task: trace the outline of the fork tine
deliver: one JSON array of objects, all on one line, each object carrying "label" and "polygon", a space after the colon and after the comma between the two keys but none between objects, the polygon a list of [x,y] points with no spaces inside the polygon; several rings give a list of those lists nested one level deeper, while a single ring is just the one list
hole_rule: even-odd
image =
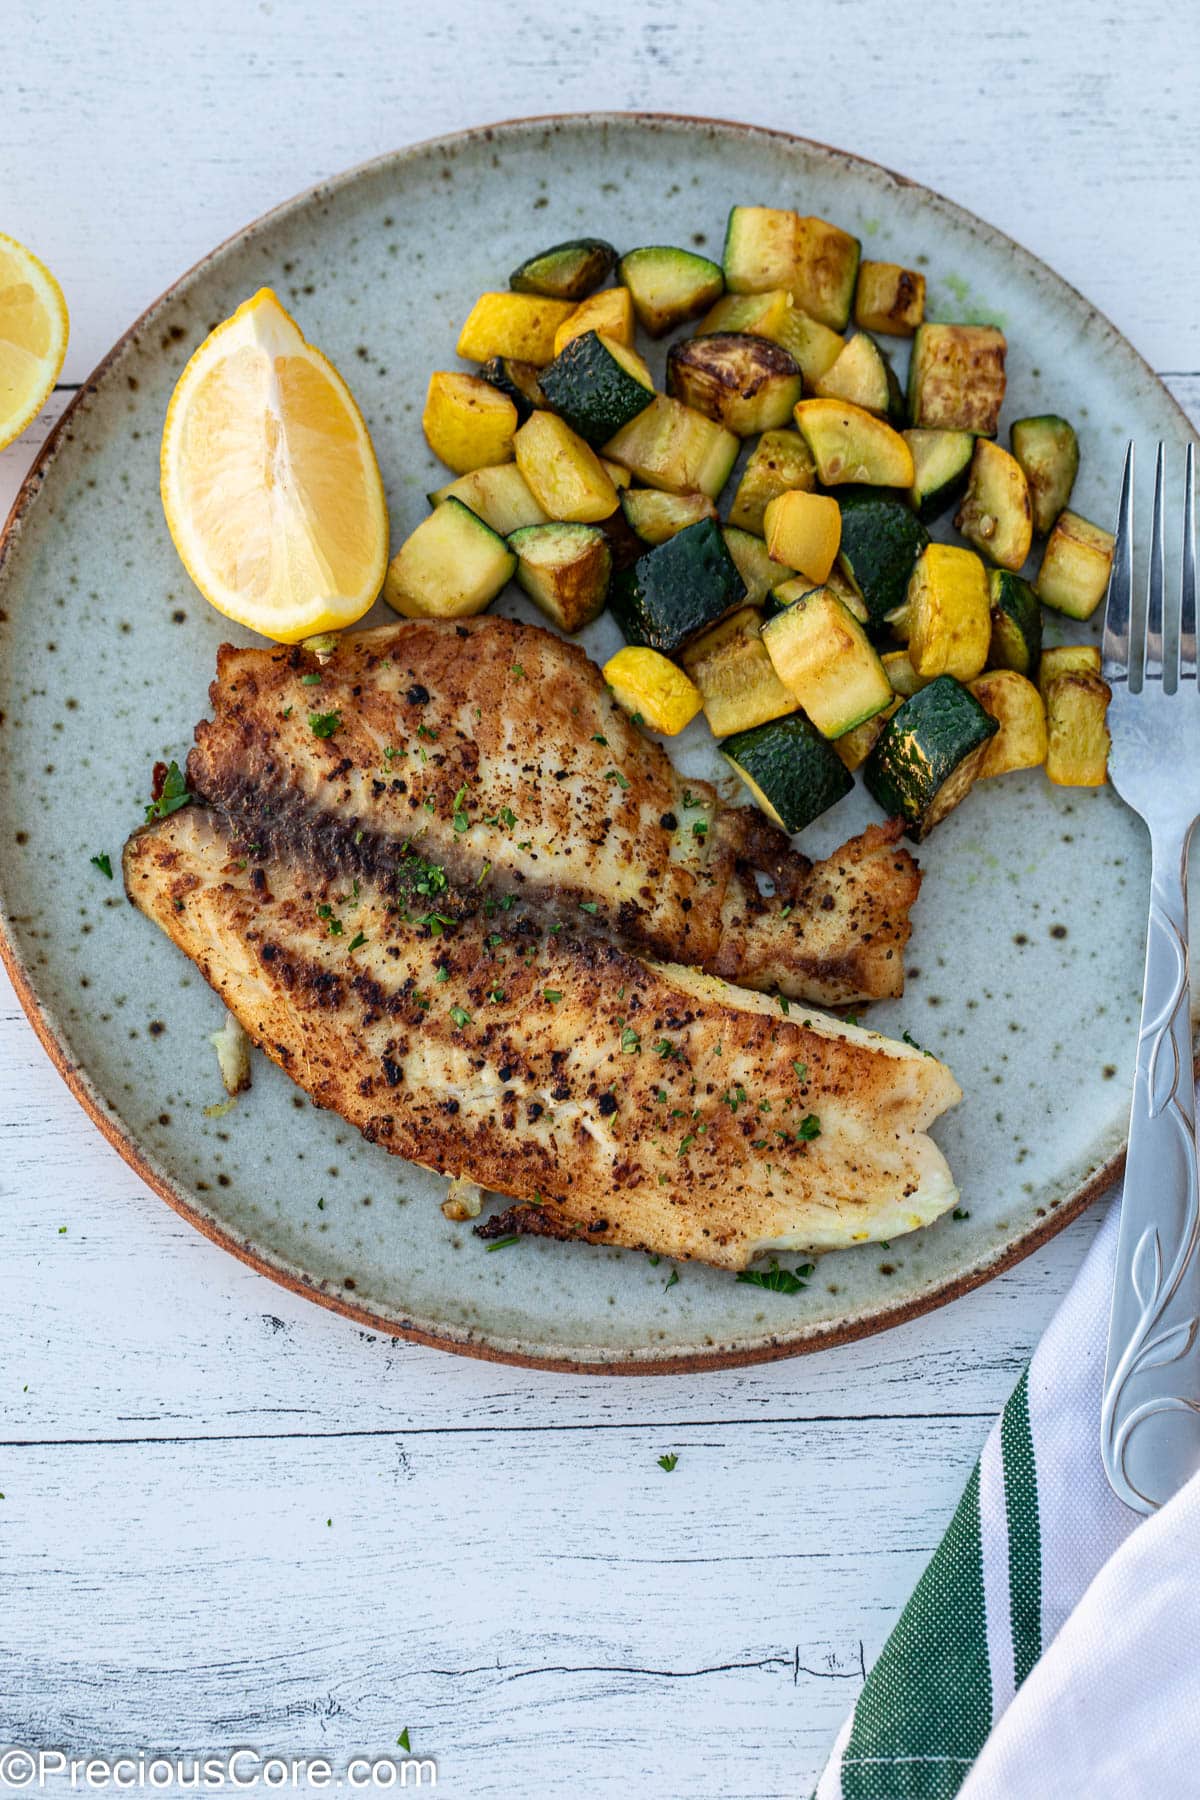
[{"label": "fork tine", "polygon": [[1144,681],[1161,681],[1163,674],[1164,580],[1164,516],[1165,448],[1161,441],[1157,448],[1149,572],[1147,590],[1146,638],[1144,672]]},{"label": "fork tine", "polygon": [[1190,441],[1186,447],[1181,600],[1180,654],[1182,679],[1196,675],[1196,557],[1195,534],[1195,469],[1194,446]]},{"label": "fork tine", "polygon": [[1133,480],[1135,456],[1135,444],[1131,440],[1127,447],[1118,513],[1116,540],[1108,590],[1102,642],[1102,668],[1106,681],[1127,680],[1129,673],[1130,618],[1133,588]]}]

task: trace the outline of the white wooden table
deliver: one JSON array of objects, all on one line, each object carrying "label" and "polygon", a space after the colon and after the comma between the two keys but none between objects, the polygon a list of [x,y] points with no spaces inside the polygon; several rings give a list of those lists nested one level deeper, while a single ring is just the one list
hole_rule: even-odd
[{"label": "white wooden table", "polygon": [[[833,1732],[947,1518],[994,1414],[1077,1265],[1096,1221],[1086,1217],[1024,1265],[941,1313],[861,1345],[746,1372],[660,1380],[574,1379],[481,1364],[374,1337],[278,1289],[213,1249],[165,1208],[108,1149],[56,1079],[6,985],[0,992],[0,1742],[87,1752],[256,1749],[344,1758],[393,1750],[400,1731],[439,1761],[439,1786],[462,1796],[794,1796],[807,1792]],[[1109,313],[1200,416],[1200,236],[1194,231],[1200,119],[1184,83],[1196,64],[1196,22],[1167,0],[1120,8],[1079,0],[989,10],[930,0],[914,15],[881,0],[765,0],[736,12],[707,0],[649,0],[640,8],[518,0],[513,4],[221,0],[178,9],[155,0],[29,0],[6,34],[0,124],[0,226],[35,246],[61,277],[74,319],[63,389],[25,440],[0,457],[0,517],[48,426],[107,345],[157,292],[229,230],[312,181],[387,148],[476,121],[554,109],[641,107],[755,119],[869,154],[953,195],[1045,256]]]}]

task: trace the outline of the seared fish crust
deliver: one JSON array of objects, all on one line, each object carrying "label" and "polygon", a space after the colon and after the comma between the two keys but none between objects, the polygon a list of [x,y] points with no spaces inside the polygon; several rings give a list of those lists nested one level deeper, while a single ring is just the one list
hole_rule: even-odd
[{"label": "seared fish crust", "polygon": [[[294,856],[347,878],[374,879],[425,913],[433,900],[426,865],[445,871],[448,895],[436,904],[469,913],[496,896],[513,897],[571,923],[584,907],[597,928],[637,954],[694,965],[744,985],[830,1005],[897,995],[903,988],[903,952],[921,876],[894,823],[873,827],[815,866],[753,807],[726,807],[710,783],[682,780],[659,745],[643,735],[613,700],[600,672],[580,648],[541,628],[491,616],[464,621],[412,621],[345,637],[325,663],[301,648],[221,649],[211,695],[214,718],[199,725],[187,768],[189,789],[224,815],[243,842],[271,855]],[[776,891],[764,898],[760,875],[768,876]],[[315,736],[309,716],[331,732]]]},{"label": "seared fish crust", "polygon": [[194,805],[136,832],[125,848],[124,867],[128,896],[193,960],[255,1041],[308,1093],[397,1155],[512,1196],[515,1205],[483,1231],[512,1228],[693,1258],[738,1271],[764,1250],[824,1249],[912,1230],[945,1210],[957,1197],[949,1169],[925,1129],[961,1095],[949,1070],[927,1054],[796,1006],[790,1010],[691,969],[644,962],[604,938],[498,905],[469,913],[450,930],[407,922],[385,879],[328,875],[293,851],[250,855],[216,814]]}]

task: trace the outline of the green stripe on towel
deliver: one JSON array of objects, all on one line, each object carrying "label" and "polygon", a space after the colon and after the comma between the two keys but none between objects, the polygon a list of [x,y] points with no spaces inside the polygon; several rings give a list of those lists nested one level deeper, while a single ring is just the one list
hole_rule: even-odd
[{"label": "green stripe on towel", "polygon": [[867,1679],[857,1705],[841,1768],[842,1800],[952,1800],[983,1745],[992,1723],[992,1691],[987,1645],[979,1501],[979,1468],[976,1464],[953,1519]]},{"label": "green stripe on towel", "polygon": [[1019,1687],[1041,1655],[1041,1545],[1036,1472],[1028,1403],[1028,1369],[1004,1409],[1000,1436],[1007,1520],[1010,1603],[1015,1685]]}]

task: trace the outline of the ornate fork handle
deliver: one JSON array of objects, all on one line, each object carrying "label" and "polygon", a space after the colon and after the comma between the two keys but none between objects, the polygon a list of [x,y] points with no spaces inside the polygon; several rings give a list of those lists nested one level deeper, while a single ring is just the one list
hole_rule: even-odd
[{"label": "ornate fork handle", "polygon": [[1142,1020],[1139,1038],[1102,1412],[1101,1448],[1110,1483],[1127,1505],[1145,1514],[1157,1509],[1200,1465],[1200,1194],[1198,1190],[1187,929],[1187,856],[1189,831],[1154,835],[1151,896]]}]

